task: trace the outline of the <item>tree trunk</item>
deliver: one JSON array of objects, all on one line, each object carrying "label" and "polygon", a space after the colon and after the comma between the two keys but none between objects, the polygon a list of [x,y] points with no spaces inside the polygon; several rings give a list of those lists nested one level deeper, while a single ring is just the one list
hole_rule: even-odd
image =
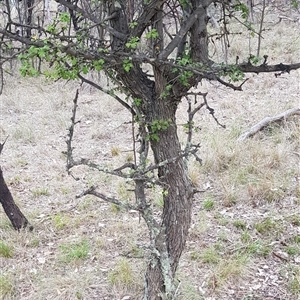
[{"label": "tree trunk", "polygon": [[[10,220],[13,226],[16,230],[20,230],[21,228],[25,228],[29,223],[25,216],[22,213],[18,207],[15,203],[11,194],[6,184],[4,179],[3,174],[1,167],[0,168],[0,201],[3,207],[6,214]],[[32,228],[34,227],[30,226],[30,230],[34,229]]]},{"label": "tree trunk", "polygon": [[174,162],[166,164],[158,169],[158,175],[165,191],[164,196],[164,205],[160,230],[155,241],[155,249],[147,269],[146,278],[146,286],[144,299],[151,300],[172,299],[176,290],[176,286],[174,280],[180,257],[185,246],[191,219],[191,213],[193,197],[193,191],[186,166],[183,157],[181,156],[182,152],[178,137],[175,116],[178,101],[171,99],[156,99],[152,108],[152,120],[169,120],[169,125],[167,129],[160,132],[158,141],[151,141],[151,145],[154,155],[156,164],[157,163],[176,158]]},{"label": "tree trunk", "polygon": [[[150,80],[146,72],[142,70],[140,64],[133,62],[130,70],[125,71],[121,63],[117,69],[117,80],[121,81],[132,98],[142,99],[141,105],[137,108],[145,118],[145,123],[148,127],[150,142],[156,164],[162,163],[158,170],[158,176],[164,191],[164,204],[161,222],[153,228],[149,228],[152,249],[150,260],[146,271],[144,299],[149,300],[173,299],[176,291],[175,275],[182,252],[185,246],[191,219],[191,213],[193,197],[193,189],[183,157],[180,143],[178,138],[175,114],[178,104],[181,100],[182,94],[180,90],[183,86],[179,82],[176,87],[174,83],[178,74],[174,74],[173,70],[159,64],[153,67],[154,81]],[[111,18],[111,26],[119,32],[127,34],[127,25],[122,10],[116,9],[113,4],[110,10],[112,16],[117,15]],[[166,129],[161,129],[156,132],[158,139],[151,138],[153,122],[165,122],[169,123]],[[112,37],[112,49],[116,51],[123,49],[125,41]],[[171,79],[173,83],[173,89],[168,97],[161,97]],[[162,26],[160,14],[156,13],[157,22],[156,29],[160,33]],[[193,34],[199,38],[206,38],[206,35],[194,29]],[[159,50],[163,50],[162,42],[153,46]],[[207,51],[203,51],[201,59],[207,58]],[[205,24],[202,18],[200,24]],[[193,43],[195,49],[197,44]],[[160,1],[162,6],[164,1]]]}]

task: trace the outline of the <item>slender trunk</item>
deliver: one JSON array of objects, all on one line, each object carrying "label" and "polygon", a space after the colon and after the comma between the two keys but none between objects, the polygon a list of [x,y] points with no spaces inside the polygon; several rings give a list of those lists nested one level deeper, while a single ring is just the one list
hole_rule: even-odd
[{"label": "slender trunk", "polygon": [[191,219],[191,214],[193,195],[192,187],[184,161],[179,140],[177,134],[177,130],[175,118],[176,106],[174,99],[156,99],[152,108],[152,120],[169,120],[169,125],[167,129],[160,132],[158,141],[152,141],[151,145],[154,155],[156,164],[167,160],[176,159],[172,162],[164,165],[158,169],[158,174],[165,190],[164,197],[164,205],[160,230],[155,242],[155,250],[152,256],[146,272],[146,286],[144,299],[150,300],[171,299],[174,295],[176,288],[174,280],[180,257],[185,246]]},{"label": "slender trunk", "polygon": [[[121,63],[117,71],[116,79],[121,81],[133,98],[141,99],[143,103],[137,108],[145,118],[145,123],[148,127],[150,142],[156,164],[161,164],[158,170],[158,176],[164,191],[164,205],[160,224],[155,224],[144,216],[149,228],[152,249],[150,260],[146,271],[144,299],[148,300],[173,299],[176,291],[175,275],[181,255],[184,249],[190,225],[193,195],[193,191],[186,167],[177,133],[176,119],[175,117],[177,106],[181,99],[181,91],[183,87],[179,81],[176,87],[173,83],[173,90],[167,98],[160,97],[165,90],[170,78],[178,75],[171,70],[158,64],[153,66],[154,80],[153,82],[137,63],[133,63],[130,71],[125,71]],[[206,20],[202,16],[198,22],[201,26],[201,31],[195,26],[192,31],[192,36],[195,40],[192,44],[192,58],[196,61],[206,62],[208,56],[207,45],[203,48],[198,39],[207,44]],[[124,13],[121,9],[115,9],[113,1],[109,9],[111,16],[110,22],[112,27],[119,32],[128,34],[128,27]],[[161,38],[157,44],[153,44],[154,50],[162,51],[163,46],[161,12],[158,11],[154,18],[158,22],[154,25]],[[125,41],[113,36],[111,46],[114,51],[123,50]],[[167,121],[167,128],[154,133],[156,138],[151,138],[152,124]],[[138,195],[140,191],[137,188],[136,193]],[[203,9],[203,15],[207,10]]]},{"label": "slender trunk", "polygon": [[[3,174],[1,167],[0,168],[0,203],[1,203],[6,214],[10,220],[13,226],[16,230],[20,230],[21,228],[25,228],[29,223],[25,216],[23,214],[15,203],[11,194],[6,184],[4,179]],[[30,230],[34,229],[32,228],[34,227],[30,226]]]}]

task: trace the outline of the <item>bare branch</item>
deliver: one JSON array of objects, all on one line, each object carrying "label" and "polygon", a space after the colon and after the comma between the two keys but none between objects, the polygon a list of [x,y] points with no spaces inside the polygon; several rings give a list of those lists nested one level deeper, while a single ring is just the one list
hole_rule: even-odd
[{"label": "bare branch", "polygon": [[221,79],[220,77],[216,76],[216,80],[225,86],[237,91],[242,91],[242,87],[244,84],[248,79],[247,77],[239,86],[234,86],[236,85],[229,83],[231,82],[227,82]]},{"label": "bare branch", "polygon": [[[192,107],[191,100],[187,95],[188,107],[188,111],[187,109],[188,115],[188,120],[187,125],[188,131],[187,136],[187,140],[184,152],[188,154],[189,153],[192,146],[192,136],[194,127],[193,120],[196,113],[204,106],[205,106],[205,102],[204,102],[197,106],[192,110]],[[189,93],[189,95],[194,95],[195,99],[195,103],[197,103],[197,96],[199,95],[203,96],[203,97],[207,95],[207,93]],[[193,152],[195,153],[191,153],[195,156],[196,160],[200,162],[200,164],[202,160],[196,155],[196,152]],[[187,162],[189,157],[189,156],[187,156],[186,159]],[[195,146],[198,148],[201,146]]]},{"label": "bare branch", "polygon": [[168,58],[168,57],[172,52],[180,43],[181,41],[196,21],[203,11],[203,6],[202,4],[193,11],[193,12],[186,21],[181,27],[179,31],[176,35],[168,45],[158,56],[160,60],[164,60]]},{"label": "bare branch", "polygon": [[55,0],[56,2],[61,4],[64,6],[69,8],[70,10],[75,11],[81,15],[85,18],[88,19],[98,25],[102,27],[107,29],[111,34],[121,40],[125,41],[127,37],[126,35],[117,31],[113,28],[105,24],[106,21],[110,19],[109,18],[107,19],[101,20],[95,17],[91,14],[87,13],[87,12],[76,5],[73,5],[72,3],[65,0]]},{"label": "bare branch", "polygon": [[193,154],[198,151],[198,147],[194,145],[192,145],[191,148],[187,154],[185,151],[181,154],[175,157],[173,157],[169,159],[162,161],[154,165],[152,165],[145,169],[145,171],[141,174],[145,174],[149,172],[159,168],[168,165],[166,164],[176,163],[179,159],[183,157],[187,157],[188,155]]},{"label": "bare branch", "polygon": [[77,122],[75,122],[76,117],[77,105],[78,97],[79,93],[77,88],[76,92],[75,97],[73,101],[73,107],[72,111],[71,124],[69,128],[68,139],[66,140],[67,146],[67,164],[66,169],[67,167],[68,174],[70,174],[70,170],[73,166],[74,165],[73,152],[72,141],[74,133],[74,129]]},{"label": "bare branch", "polygon": [[113,197],[109,197],[103,194],[96,191],[97,187],[95,186],[93,186],[84,191],[80,194],[76,196],[76,198],[80,198],[86,195],[93,195],[105,201],[116,205],[127,210],[134,210],[139,211],[139,208],[136,206],[124,201],[121,201]]},{"label": "bare branch", "polygon": [[215,112],[214,109],[209,106],[207,100],[206,95],[203,95],[204,102],[209,112],[212,116],[218,125],[222,127],[222,128],[226,128],[226,126],[221,124],[215,116],[215,114],[214,116]]},{"label": "bare branch", "polygon": [[282,73],[287,72],[288,74],[291,70],[295,70],[300,68],[300,63],[290,64],[284,64],[282,63],[274,65],[267,65],[266,63],[260,64],[262,65],[257,66],[247,63],[245,64],[241,64],[237,65],[237,68],[243,72],[246,73],[257,73],[255,74],[261,73],[284,72]]},{"label": "bare branch", "polygon": [[124,107],[134,116],[136,115],[136,113],[133,108],[124,101],[119,97],[116,95],[112,95],[110,91],[106,89],[95,83],[95,82],[88,79],[84,77],[80,74],[78,74],[78,77],[84,82],[90,85],[99,90],[112,97],[116,100]]}]

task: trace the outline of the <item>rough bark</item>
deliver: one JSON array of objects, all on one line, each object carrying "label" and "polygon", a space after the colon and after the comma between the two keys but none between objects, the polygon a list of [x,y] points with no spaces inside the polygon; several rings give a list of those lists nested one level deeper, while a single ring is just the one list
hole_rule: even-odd
[{"label": "rough bark", "polygon": [[[10,192],[4,179],[3,174],[1,167],[0,168],[0,201],[6,214],[10,220],[13,226],[16,230],[20,230],[22,228],[26,228],[29,223],[28,221],[14,201],[12,196]],[[31,225],[29,228],[31,231],[33,228]]]},{"label": "rough bark", "polygon": [[[181,99],[180,89],[185,89],[180,83],[176,84],[177,93],[173,92],[167,97],[162,98],[160,94],[164,92],[169,79],[176,76],[172,71],[160,65],[153,66],[153,73],[155,81],[150,80],[147,74],[143,72],[139,64],[133,64],[132,69],[127,73],[121,66],[117,71],[118,75],[117,79],[129,90],[131,95],[142,100],[141,105],[138,109],[145,118],[145,122],[148,127],[148,132],[151,136],[151,125],[155,121],[168,121],[167,129],[158,131],[158,139],[150,139],[150,144],[154,155],[155,165],[172,160],[172,162],[164,163],[158,168],[158,175],[160,183],[165,191],[164,196],[164,204],[161,222],[157,225],[146,221],[149,227],[150,239],[154,239],[150,258],[145,277],[145,285],[144,300],[173,299],[176,291],[175,275],[181,255],[184,249],[190,225],[193,195],[193,191],[184,160],[180,143],[178,138],[175,114],[176,114],[177,106]],[[159,35],[158,44],[153,45],[154,56],[156,49],[163,52],[163,42],[161,18],[160,10],[151,16]],[[122,13],[119,9],[119,18],[111,20],[111,26],[124,34],[127,30],[126,25],[122,24],[126,19],[120,17]],[[111,47],[116,51],[123,47],[123,42],[115,38]],[[206,51],[201,58],[206,57]],[[195,34],[199,38],[200,32]],[[115,12],[111,8],[111,13]]]},{"label": "rough bark", "polygon": [[174,162],[163,165],[158,170],[158,175],[163,186],[167,192],[164,197],[164,205],[160,230],[155,242],[155,247],[157,251],[153,253],[152,257],[148,266],[146,276],[146,283],[148,287],[145,294],[145,299],[149,299],[153,300],[164,299],[162,293],[171,300],[175,292],[175,284],[174,280],[180,257],[184,249],[190,225],[193,194],[192,187],[184,161],[181,155],[182,151],[178,137],[175,116],[177,105],[179,99],[170,98],[164,99],[157,97],[148,113],[150,124],[154,120],[169,120],[169,125],[167,129],[160,132],[158,141],[150,141],[156,164],[175,158],[177,158]]}]

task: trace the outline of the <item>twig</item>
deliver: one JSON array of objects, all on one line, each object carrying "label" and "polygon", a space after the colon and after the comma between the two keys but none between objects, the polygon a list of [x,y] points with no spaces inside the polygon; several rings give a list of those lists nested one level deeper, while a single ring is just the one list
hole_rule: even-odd
[{"label": "twig", "polygon": [[205,103],[207,110],[208,108],[209,112],[212,116],[218,125],[222,127],[222,128],[226,128],[226,125],[221,124],[215,116],[214,113],[215,113],[213,108],[211,108],[208,104],[207,100],[206,95],[203,96],[204,102]]},{"label": "twig", "polygon": [[[187,109],[188,115],[188,123],[187,121],[188,128],[187,139],[185,148],[184,152],[188,154],[189,153],[192,146],[192,138],[193,130],[194,126],[193,121],[195,115],[204,105],[205,107],[205,102],[203,102],[192,110],[192,106],[191,101],[188,96],[186,98],[188,102],[188,111]],[[195,103],[197,103],[197,96],[200,95],[203,97],[204,97],[208,94],[206,93],[190,93],[190,95],[194,95],[195,99]],[[196,152],[193,153],[197,161],[202,161],[196,154]],[[187,154],[186,161],[188,161],[188,156]],[[197,148],[201,147],[199,146],[199,144]]]},{"label": "twig", "polygon": [[190,150],[189,153],[186,153],[185,151],[181,154],[175,157],[173,157],[169,159],[167,159],[154,165],[152,165],[145,169],[145,171],[141,174],[145,174],[149,172],[164,166],[168,164],[174,163],[179,159],[183,157],[185,157],[191,154],[193,154],[198,151],[198,147],[197,145],[193,145],[191,146],[195,149]]},{"label": "twig", "polygon": [[77,88],[76,93],[73,102],[74,103],[72,111],[71,124],[69,128],[68,139],[66,140],[67,146],[67,168],[68,174],[70,174],[70,170],[74,165],[73,152],[72,141],[74,133],[74,128],[76,124],[80,122],[81,121],[75,122],[76,117],[77,105],[79,92]]},{"label": "twig", "polygon": [[114,169],[114,172],[119,172],[126,168],[135,169],[136,169],[136,165],[132,163],[125,163],[124,165],[116,169]]},{"label": "twig", "polygon": [[129,110],[132,115],[135,116],[136,114],[136,113],[133,108],[124,101],[119,97],[116,95],[112,95],[109,90],[105,89],[99,85],[92,81],[84,77],[80,74],[78,74],[78,77],[84,82],[90,85],[108,95],[109,95],[119,102],[120,104],[128,110]]},{"label": "twig", "polygon": [[287,262],[288,260],[288,259],[280,255],[273,251],[272,253],[273,255],[274,256],[278,258],[283,261]]},{"label": "twig", "polygon": [[230,83],[223,80],[219,77],[214,78],[223,85],[228,87],[234,90],[238,91],[242,91],[242,87],[249,78],[246,78],[239,86],[235,86],[235,85]]},{"label": "twig", "polygon": [[92,195],[96,196],[96,197],[104,200],[107,202],[109,202],[119,206],[127,210],[134,210],[138,211],[140,210],[139,207],[131,204],[130,203],[119,200],[113,197],[109,197],[103,194],[96,191],[97,186],[91,186],[91,187],[84,191],[78,195],[76,195],[76,198],[80,198],[86,195]]}]

